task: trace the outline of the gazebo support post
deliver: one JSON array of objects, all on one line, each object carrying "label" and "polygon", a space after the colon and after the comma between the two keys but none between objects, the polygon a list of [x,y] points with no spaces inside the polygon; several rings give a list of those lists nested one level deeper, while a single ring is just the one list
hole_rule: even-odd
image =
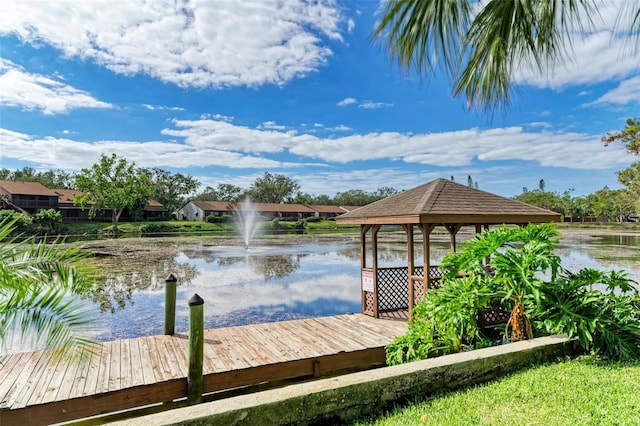
[{"label": "gazebo support post", "polygon": [[450,235],[450,246],[451,252],[455,252],[456,250],[456,235],[461,228],[463,224],[447,223],[449,224],[445,224],[445,226],[448,231]]},{"label": "gazebo support post", "polygon": [[[361,247],[361,253],[360,257],[361,263],[361,276],[363,271],[367,268],[367,232],[371,229],[372,225],[364,224],[360,226],[361,239],[360,237]],[[366,294],[361,281],[361,312],[365,313],[367,309],[366,308]],[[373,297],[377,297],[375,293]]]},{"label": "gazebo support post", "polygon": [[379,309],[380,303],[379,299],[378,278],[378,232],[382,225],[374,225],[372,228],[372,263],[374,286],[374,298],[375,302],[374,307],[374,317],[379,319]]},{"label": "gazebo support post", "polygon": [[411,310],[415,304],[414,297],[415,299],[413,282],[414,268],[414,227],[412,223],[407,225],[403,225],[407,234],[408,272],[408,306],[409,316],[411,316]]},{"label": "gazebo support post", "polygon": [[426,294],[431,285],[430,260],[430,235],[433,230],[435,226],[434,224],[427,224],[421,223],[420,228],[423,235],[423,293],[426,297]]}]

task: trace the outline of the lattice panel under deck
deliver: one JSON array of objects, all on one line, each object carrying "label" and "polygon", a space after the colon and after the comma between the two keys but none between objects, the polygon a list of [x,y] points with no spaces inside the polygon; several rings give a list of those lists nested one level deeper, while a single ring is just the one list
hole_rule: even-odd
[{"label": "lattice panel under deck", "polygon": [[364,292],[364,308],[363,313],[371,316],[375,315],[375,300],[374,293],[370,292]]},{"label": "lattice panel under deck", "polygon": [[491,311],[485,311],[478,319],[479,326],[482,328],[489,328],[505,324],[508,322],[510,315],[508,312],[501,310],[493,310]]}]

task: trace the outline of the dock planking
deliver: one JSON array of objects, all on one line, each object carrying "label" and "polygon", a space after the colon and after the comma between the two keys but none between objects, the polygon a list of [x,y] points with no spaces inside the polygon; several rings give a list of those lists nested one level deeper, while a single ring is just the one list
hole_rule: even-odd
[{"label": "dock planking", "polygon": [[[186,397],[188,360],[188,336],[183,333],[169,336],[163,335],[117,340],[103,343],[80,362],[74,362],[49,356],[46,352],[19,353],[0,356],[0,424],[47,424],[66,421],[180,399]],[[204,338],[204,393],[297,378],[327,375],[346,370],[367,368],[384,364],[384,347],[406,331],[406,323],[402,321],[374,318],[360,314],[355,314],[238,326],[206,330]]]}]

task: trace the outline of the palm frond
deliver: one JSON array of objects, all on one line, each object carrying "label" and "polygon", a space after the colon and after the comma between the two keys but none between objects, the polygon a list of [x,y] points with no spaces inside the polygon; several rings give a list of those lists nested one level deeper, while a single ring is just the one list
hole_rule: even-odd
[{"label": "palm frond", "polygon": [[91,323],[91,316],[87,307],[80,302],[80,295],[87,290],[94,277],[92,266],[87,263],[87,257],[74,246],[65,246],[62,241],[57,240],[51,243],[30,238],[23,239],[10,237],[15,229],[13,221],[5,220],[0,223],[0,240],[5,237],[0,243],[0,342],[5,343],[13,336],[18,336],[20,341],[30,339],[35,347],[65,351],[77,344],[85,344],[89,341],[85,336]]},{"label": "palm frond", "polygon": [[429,75],[438,62],[452,77],[457,67],[459,59],[459,48],[469,25],[472,11],[469,0],[438,0],[424,1],[402,0],[393,0],[386,3],[382,18],[377,24],[372,36],[375,40],[380,38],[393,59],[397,61],[400,67],[409,71],[413,66],[419,74]]},{"label": "palm frond", "polygon": [[582,11],[588,17],[596,11],[587,0],[544,1],[536,0],[491,0],[485,5],[472,22],[465,38],[463,48],[465,60],[454,86],[454,97],[464,93],[469,109],[479,107],[483,109],[506,108],[509,104],[512,81],[517,66],[521,64],[535,66],[539,72],[544,73],[549,64],[560,57],[566,57],[571,48],[573,30],[577,28],[582,31]]}]

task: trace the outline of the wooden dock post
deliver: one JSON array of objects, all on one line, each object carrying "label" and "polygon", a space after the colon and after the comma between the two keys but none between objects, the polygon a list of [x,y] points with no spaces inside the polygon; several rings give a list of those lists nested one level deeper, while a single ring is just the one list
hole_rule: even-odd
[{"label": "wooden dock post", "polygon": [[165,279],[165,309],[164,332],[165,335],[171,335],[175,334],[176,299],[177,289],[177,279],[172,273]]},{"label": "wooden dock post", "polygon": [[197,294],[195,294],[189,301],[189,309],[190,307],[189,320],[188,355],[189,363],[187,382],[188,386],[187,393],[187,401],[189,405],[200,403],[202,399],[203,387],[203,360],[204,338],[204,308],[203,310],[204,300]]}]

